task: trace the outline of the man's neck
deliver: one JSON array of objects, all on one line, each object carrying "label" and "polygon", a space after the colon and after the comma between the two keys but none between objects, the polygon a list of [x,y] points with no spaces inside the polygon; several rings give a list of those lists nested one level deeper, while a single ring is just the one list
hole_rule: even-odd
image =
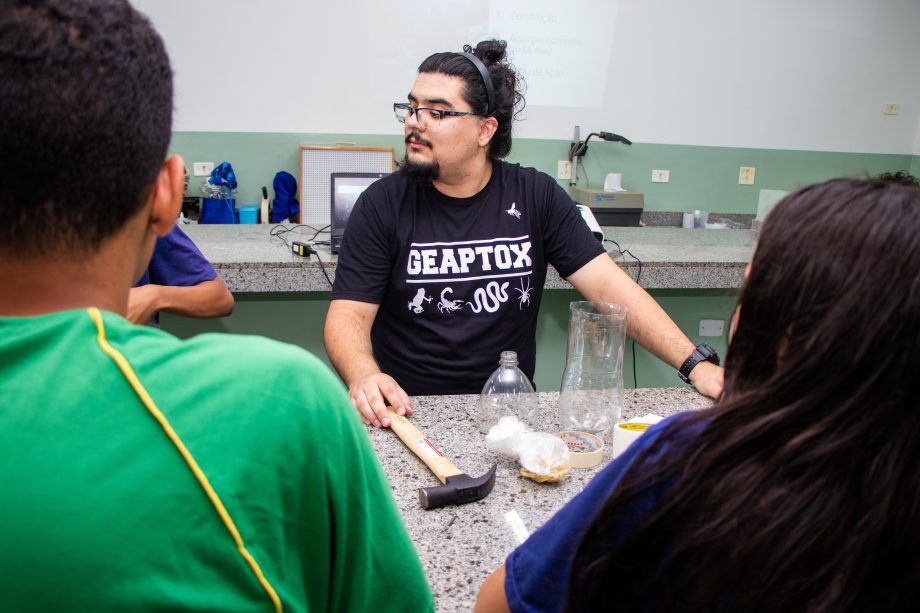
[{"label": "man's neck", "polygon": [[145,224],[146,216],[140,213],[130,219],[120,231],[105,239],[96,251],[88,254],[58,253],[16,258],[0,254],[0,316],[33,316],[93,306],[122,315],[126,315],[129,291],[148,263],[155,239]]},{"label": "man's neck", "polygon": [[76,262],[58,258],[20,261],[0,259],[0,316],[34,316],[67,310],[93,306],[120,314],[126,314],[128,290],[132,284],[131,275],[124,270],[113,270],[109,267],[96,265],[97,258]]},{"label": "man's neck", "polygon": [[493,164],[486,156],[482,156],[454,174],[447,174],[442,171],[442,176],[432,182],[435,188],[444,195],[456,198],[464,198],[476,195],[488,184],[493,172]]}]

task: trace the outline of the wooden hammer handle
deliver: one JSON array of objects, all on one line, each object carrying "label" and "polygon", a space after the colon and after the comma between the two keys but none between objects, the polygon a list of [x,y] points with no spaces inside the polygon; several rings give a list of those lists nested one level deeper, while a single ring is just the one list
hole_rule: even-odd
[{"label": "wooden hammer handle", "polygon": [[443,456],[437,448],[413,425],[403,416],[396,413],[391,407],[387,407],[391,423],[391,428],[409,449],[421,459],[437,477],[442,484],[446,483],[447,478],[454,475],[463,474],[450,460]]}]

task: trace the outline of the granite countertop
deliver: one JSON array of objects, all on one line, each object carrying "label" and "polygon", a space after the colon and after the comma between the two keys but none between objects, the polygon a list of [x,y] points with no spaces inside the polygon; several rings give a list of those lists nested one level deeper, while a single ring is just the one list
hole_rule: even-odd
[{"label": "granite countertop", "polygon": [[[604,227],[606,238],[616,241],[623,250],[628,250],[642,261],[641,285],[646,288],[740,288],[743,271],[753,253],[754,235],[750,230],[688,230],[670,227]],[[336,256],[332,255],[327,245],[315,245],[322,267],[315,256],[304,258],[294,254],[282,238],[269,236],[274,225],[202,225],[192,223],[181,226],[211,262],[226,285],[232,292],[281,292],[328,291],[335,272]],[[635,278],[639,267],[632,257],[622,256],[611,242],[606,242],[607,251],[621,266]],[[285,235],[286,240],[309,241],[316,232],[306,227],[297,227]],[[545,286],[549,289],[572,289],[550,266]],[[317,235],[316,240],[328,240],[328,233]]]},{"label": "granite countertop", "polygon": [[[538,484],[519,475],[517,462],[489,450],[476,425],[477,395],[413,397],[414,412],[409,420],[460,469],[472,476],[481,476],[494,463],[498,465],[494,489],[484,500],[457,506],[453,505],[424,511],[418,502],[418,488],[438,485],[437,477],[388,429],[368,428],[368,434],[392,487],[395,500],[418,552],[435,597],[437,611],[471,611],[481,583],[520,542],[506,517],[509,512],[516,512],[528,533],[535,531],[558,509],[581,490],[585,485],[610,459],[610,440],[606,441],[605,461],[591,469],[574,469],[562,482],[555,484]],[[706,408],[712,403],[688,386],[684,388],[650,388],[625,391],[623,419],[653,413],[664,417],[688,408]],[[542,392],[538,395],[540,410],[535,427],[552,433],[559,430],[557,416],[558,392]]]}]

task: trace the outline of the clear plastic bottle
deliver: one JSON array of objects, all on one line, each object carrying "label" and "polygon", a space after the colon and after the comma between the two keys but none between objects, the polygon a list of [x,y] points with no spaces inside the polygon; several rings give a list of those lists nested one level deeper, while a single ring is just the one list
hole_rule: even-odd
[{"label": "clear plastic bottle", "polygon": [[623,378],[622,373],[628,309],[620,304],[581,302],[570,302],[570,319],[568,337],[566,365],[562,380],[559,404],[559,421],[562,429],[588,432],[609,440],[613,426],[621,418],[623,403]]},{"label": "clear plastic bottle", "polygon": [[533,386],[527,377],[518,367],[517,353],[513,351],[503,351],[500,356],[499,365],[486,382],[481,392],[478,417],[478,425],[481,433],[487,434],[490,428],[503,416],[512,415],[531,427],[537,405]]}]

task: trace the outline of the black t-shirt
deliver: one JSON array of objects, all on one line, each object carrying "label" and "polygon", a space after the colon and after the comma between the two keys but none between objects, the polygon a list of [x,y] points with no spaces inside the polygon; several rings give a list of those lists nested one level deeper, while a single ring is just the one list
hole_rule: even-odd
[{"label": "black t-shirt", "polygon": [[431,185],[411,179],[403,173],[395,173],[372,184],[360,196],[349,219],[339,257],[332,298],[380,304],[371,332],[374,356],[383,371],[393,377],[411,395],[478,393],[497,366],[501,351],[516,350],[521,370],[532,380],[534,374],[537,315],[549,263],[565,278],[604,251],[566,192],[548,174],[498,161],[485,188],[469,199],[444,196]]}]

